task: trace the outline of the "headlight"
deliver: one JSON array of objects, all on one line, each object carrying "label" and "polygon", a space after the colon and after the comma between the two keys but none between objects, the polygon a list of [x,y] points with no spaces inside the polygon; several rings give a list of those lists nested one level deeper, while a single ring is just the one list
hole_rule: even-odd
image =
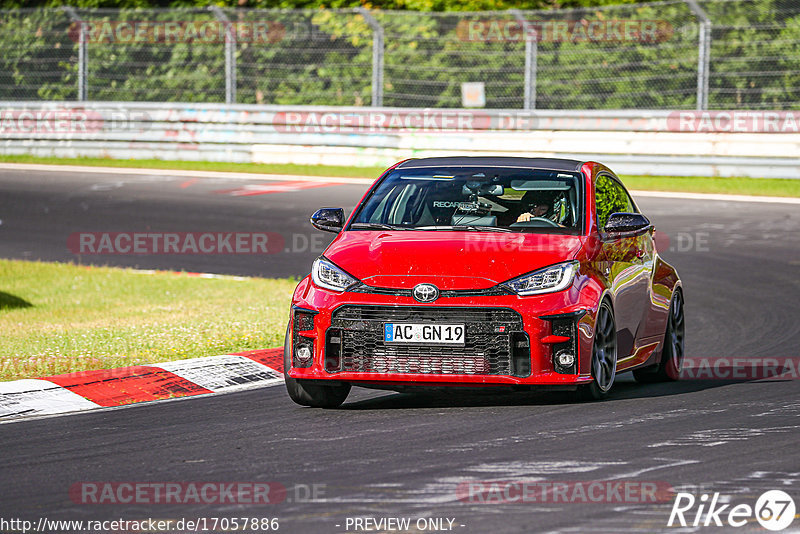
[{"label": "headlight", "polygon": [[519,295],[524,296],[553,292],[562,290],[570,286],[577,271],[578,265],[578,261],[572,261],[558,264],[533,272],[511,280],[500,285]]},{"label": "headlight", "polygon": [[317,286],[334,291],[343,291],[359,281],[348,274],[328,260],[321,257],[315,260],[312,267],[312,280]]}]

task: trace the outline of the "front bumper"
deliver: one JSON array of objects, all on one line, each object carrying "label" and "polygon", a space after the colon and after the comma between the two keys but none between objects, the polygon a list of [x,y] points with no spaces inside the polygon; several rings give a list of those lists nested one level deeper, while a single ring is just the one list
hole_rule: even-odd
[{"label": "front bumper", "polygon": [[[532,297],[500,295],[442,298],[431,304],[421,304],[408,296],[349,292],[337,293],[317,288],[306,279],[298,286],[292,306],[290,348],[292,355],[289,376],[296,379],[337,381],[363,385],[487,386],[496,385],[542,385],[567,386],[590,382],[589,359],[594,311],[589,303],[581,302],[581,293],[573,288],[561,292]],[[465,344],[461,346],[423,345],[388,345],[382,341],[384,322],[463,323],[466,328]],[[563,351],[575,352],[575,364],[567,369],[560,366],[553,357]],[[299,344],[311,348],[312,358],[301,361],[295,355]]]}]

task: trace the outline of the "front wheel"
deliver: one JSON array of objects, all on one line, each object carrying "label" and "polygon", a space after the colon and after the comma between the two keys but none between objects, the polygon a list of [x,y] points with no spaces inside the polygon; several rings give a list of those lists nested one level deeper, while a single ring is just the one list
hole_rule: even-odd
[{"label": "front wheel", "polygon": [[579,388],[579,399],[600,400],[608,396],[615,380],[617,361],[617,341],[615,321],[610,304],[604,300],[599,307],[595,324],[595,330],[591,361],[591,368],[592,382]]},{"label": "front wheel", "polygon": [[665,382],[678,380],[683,365],[684,353],[685,322],[684,318],[683,299],[680,289],[676,289],[673,295],[668,317],[660,363],[654,368],[637,369],[633,371],[634,377],[638,382],[645,383]]},{"label": "front wheel", "polygon": [[313,384],[290,377],[288,372],[292,363],[291,322],[287,328],[284,350],[284,375],[286,387],[290,398],[299,405],[318,408],[334,408],[340,406],[345,400],[349,393],[351,388],[349,384],[330,386]]}]

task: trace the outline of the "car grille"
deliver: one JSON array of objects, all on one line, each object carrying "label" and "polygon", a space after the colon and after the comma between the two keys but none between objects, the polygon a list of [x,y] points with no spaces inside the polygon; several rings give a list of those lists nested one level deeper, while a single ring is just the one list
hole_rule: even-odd
[{"label": "car grille", "polygon": [[[357,372],[481,375],[505,375],[526,376],[530,374],[529,342],[524,330],[521,316],[513,310],[500,308],[428,307],[424,306],[391,307],[346,305],[333,312],[331,327],[326,334],[325,368],[329,372]],[[386,322],[465,324],[465,345],[401,345],[384,343],[384,326]]]}]

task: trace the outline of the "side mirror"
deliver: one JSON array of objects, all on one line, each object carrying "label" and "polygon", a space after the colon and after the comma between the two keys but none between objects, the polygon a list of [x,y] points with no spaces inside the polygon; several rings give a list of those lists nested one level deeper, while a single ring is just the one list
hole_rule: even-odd
[{"label": "side mirror", "polygon": [[311,224],[316,228],[323,231],[338,233],[344,227],[344,210],[341,208],[321,208],[314,213],[310,219]]},{"label": "side mirror", "polygon": [[613,213],[610,216],[603,230],[604,232],[617,234],[622,233],[635,233],[649,229],[651,225],[650,221],[643,215],[639,213]]}]

